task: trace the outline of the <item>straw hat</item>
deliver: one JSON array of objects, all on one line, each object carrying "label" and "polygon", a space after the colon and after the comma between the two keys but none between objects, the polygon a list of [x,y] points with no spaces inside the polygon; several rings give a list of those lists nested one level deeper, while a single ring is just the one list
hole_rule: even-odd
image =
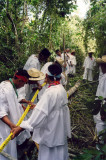
[{"label": "straw hat", "polygon": [[72,50],[71,53],[76,52],[75,50]]},{"label": "straw hat", "polygon": [[55,60],[56,60],[62,67],[64,62],[62,58],[57,57]]},{"label": "straw hat", "polygon": [[102,58],[97,58],[96,61],[98,63],[106,63],[106,55],[102,56]]},{"label": "straw hat", "polygon": [[41,72],[38,70],[34,68],[32,68],[28,70],[28,73],[31,77],[28,79],[34,81],[43,80],[45,77],[45,75]]}]

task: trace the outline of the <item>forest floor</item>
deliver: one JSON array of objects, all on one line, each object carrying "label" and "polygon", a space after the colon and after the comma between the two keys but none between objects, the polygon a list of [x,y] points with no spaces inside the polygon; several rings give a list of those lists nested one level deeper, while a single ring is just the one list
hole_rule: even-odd
[{"label": "forest floor", "polygon": [[[78,80],[81,80],[81,83],[77,91],[70,97],[69,96],[69,101],[68,105],[70,110],[71,122],[72,138],[70,139],[68,139],[68,144],[70,160],[73,160],[76,155],[83,152],[84,149],[88,149],[95,148],[95,127],[92,114],[91,114],[89,109],[87,108],[86,104],[90,101],[94,100],[95,98],[96,91],[98,82],[95,80],[92,82],[87,82],[89,81],[83,82],[81,74],[82,73],[78,74],[78,73],[73,77],[69,77],[68,80],[68,84],[66,87],[67,92],[71,87],[73,87]],[[29,149],[31,151],[28,151],[28,145],[26,143],[27,151],[24,151],[25,155],[18,160],[37,160],[38,151],[34,144],[33,146],[32,144],[32,148]],[[23,148],[22,151],[23,153]]]},{"label": "forest floor", "polygon": [[69,152],[71,159],[75,159],[74,158],[77,154],[82,153],[84,149],[88,149],[95,148],[95,127],[93,119],[93,116],[90,111],[88,107],[87,109],[87,103],[94,100],[95,98],[96,91],[98,82],[95,80],[92,82],[87,82],[89,81],[83,82],[82,78],[83,77],[78,75],[80,74],[76,74],[76,76],[69,78],[69,82],[67,86],[67,91],[68,89],[68,88],[73,87],[78,80],[81,80],[81,83],[78,89],[69,99],[69,103],[68,105],[70,110],[71,122],[72,138],[68,141],[69,143]]}]

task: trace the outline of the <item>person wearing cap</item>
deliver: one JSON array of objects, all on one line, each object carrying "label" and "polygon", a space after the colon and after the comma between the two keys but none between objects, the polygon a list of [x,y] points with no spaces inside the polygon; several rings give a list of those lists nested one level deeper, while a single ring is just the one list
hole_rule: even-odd
[{"label": "person wearing cap", "polygon": [[[23,113],[23,109],[20,103],[18,103],[18,94],[17,89],[24,86],[28,81],[29,76],[26,70],[20,69],[15,73],[14,77],[0,83],[0,146],[8,136],[10,134],[10,130],[15,127],[18,121]],[[12,157],[17,159],[17,144],[22,144],[25,140],[30,138],[30,132],[25,130],[24,133],[22,133],[16,138],[12,141],[10,141],[4,149],[3,151],[4,151],[12,156]],[[0,154],[0,160],[8,160],[4,156]]]},{"label": "person wearing cap", "polygon": [[[101,56],[103,57],[101,58],[96,59],[96,61],[99,65],[101,68],[103,74],[100,79],[99,82],[96,93],[96,97],[100,97],[99,96],[103,97],[104,101],[103,99],[103,103],[106,103],[106,55],[103,55],[105,56]],[[97,135],[99,135],[99,134],[102,130],[106,129],[106,112],[102,112],[104,111],[100,112],[96,115],[94,116],[94,120],[96,124]]]},{"label": "person wearing cap", "polygon": [[25,71],[26,70],[30,70],[28,69],[33,68],[40,70],[41,66],[40,67],[40,63],[45,62],[46,62],[49,57],[51,54],[47,48],[45,48],[39,53],[38,57],[34,54],[31,55],[28,59],[24,66]]},{"label": "person wearing cap", "polygon": [[46,75],[47,83],[49,84],[48,88],[47,88],[39,101],[33,111],[30,118],[27,120],[22,122],[20,126],[17,127],[11,131],[13,134],[12,138],[14,138],[14,137],[25,129],[27,129],[31,131],[33,131],[32,139],[38,143],[39,147],[38,160],[57,160],[61,159],[62,160],[68,160],[68,154],[67,139],[67,135],[70,139],[71,135],[70,122],[70,116],[69,109],[67,105],[68,101],[67,96],[67,94],[64,88],[60,83],[60,79],[62,71],[61,67],[57,64],[53,64],[48,67],[48,72]]},{"label": "person wearing cap", "polygon": [[[37,102],[37,97],[34,102],[35,103],[31,103],[31,99],[32,99],[37,89],[41,89],[38,87],[40,87],[38,82],[44,79],[45,79],[45,75],[40,71],[34,68],[32,68],[27,71],[29,75],[29,79],[27,84],[24,85],[24,87],[22,87],[19,89],[18,90],[19,98],[18,96],[18,100],[22,105],[23,103],[24,107],[28,105],[29,104],[33,105],[32,106],[32,108],[30,108],[33,109],[35,105]],[[26,117],[29,118],[32,112],[33,111],[30,110],[27,115]]]},{"label": "person wearing cap", "polygon": [[91,55],[93,55],[93,52],[89,52],[87,57],[85,58],[83,66],[84,69],[83,80],[93,81],[93,77],[92,72],[94,68],[95,64],[96,66],[95,58]]}]

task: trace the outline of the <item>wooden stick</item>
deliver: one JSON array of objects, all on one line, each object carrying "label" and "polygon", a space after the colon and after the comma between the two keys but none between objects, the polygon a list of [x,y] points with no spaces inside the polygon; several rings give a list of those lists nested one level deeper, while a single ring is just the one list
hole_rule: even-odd
[{"label": "wooden stick", "polygon": [[12,157],[7,153],[3,151],[1,151],[0,154],[4,156],[10,160],[16,160],[16,159]]}]

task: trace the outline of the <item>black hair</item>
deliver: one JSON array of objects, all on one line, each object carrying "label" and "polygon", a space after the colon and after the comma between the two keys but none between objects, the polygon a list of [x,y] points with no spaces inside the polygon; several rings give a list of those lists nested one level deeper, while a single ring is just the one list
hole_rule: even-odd
[{"label": "black hair", "polygon": [[61,67],[62,69],[62,67],[58,61],[56,61],[53,63],[60,66],[58,67]]},{"label": "black hair", "polygon": [[70,53],[73,55],[75,55],[75,51],[74,51]]},{"label": "black hair", "polygon": [[93,52],[90,52],[88,53],[90,58],[92,58],[92,56]]},{"label": "black hair", "polygon": [[44,48],[40,53],[40,55],[43,55],[48,58],[51,54],[47,48]]},{"label": "black hair", "polygon": [[[55,76],[61,74],[62,73],[62,69],[60,65],[55,63],[53,64],[51,64],[48,68],[49,72],[53,75]],[[48,74],[50,80],[54,81],[54,77],[53,76],[49,76]],[[62,78],[56,78],[56,80],[60,80]]]},{"label": "black hair", "polygon": [[58,53],[59,51],[59,49],[58,49],[54,52]]},{"label": "black hair", "polygon": [[[30,77],[27,71],[21,68],[19,68],[15,74],[16,75],[20,75],[25,77],[28,78]],[[14,76],[14,79],[16,79],[18,78]]]}]

